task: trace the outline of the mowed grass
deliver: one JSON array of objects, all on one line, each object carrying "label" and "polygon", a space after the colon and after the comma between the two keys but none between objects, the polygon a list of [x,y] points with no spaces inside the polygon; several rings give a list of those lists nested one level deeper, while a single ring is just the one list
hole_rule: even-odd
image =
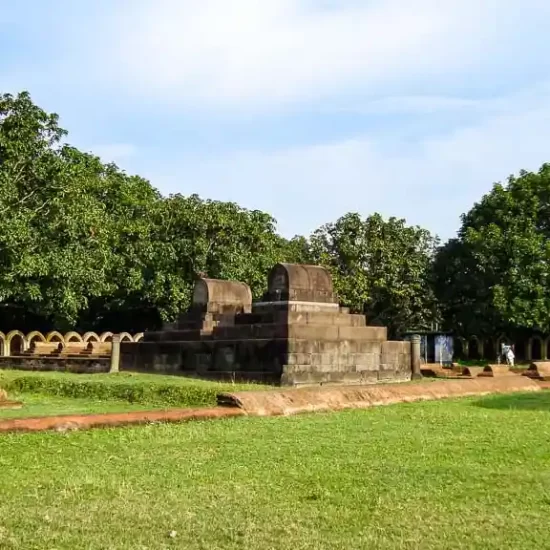
[{"label": "mowed grass", "polygon": [[8,391],[10,399],[21,400],[25,406],[19,410],[0,410],[0,419],[5,418],[54,415],[63,414],[117,412],[124,411],[178,407],[201,407],[216,406],[216,395],[221,392],[254,389],[266,389],[270,386],[255,384],[241,384],[223,383],[173,376],[133,373],[103,374],[80,374],[49,372],[32,372],[13,370],[1,370],[0,375],[0,387]]},{"label": "mowed grass", "polygon": [[548,520],[550,513],[550,391],[534,394],[406,404],[340,413],[267,418],[252,418],[63,433],[16,434],[0,436],[0,549],[259,549],[458,549],[549,549]]},{"label": "mowed grass", "polygon": [[61,397],[30,393],[23,393],[19,394],[10,394],[10,400],[18,401],[23,403],[23,407],[19,409],[0,409],[0,420],[12,418],[23,418],[64,415],[81,414],[94,414],[163,409],[168,408],[157,403],[153,404],[148,404],[130,403],[126,401],[116,400],[99,401],[94,399]]}]

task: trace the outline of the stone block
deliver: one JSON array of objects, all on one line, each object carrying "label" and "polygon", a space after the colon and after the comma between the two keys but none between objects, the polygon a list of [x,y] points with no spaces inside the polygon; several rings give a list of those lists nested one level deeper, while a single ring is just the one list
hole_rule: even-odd
[{"label": "stone block", "polygon": [[332,279],[328,270],[320,266],[315,266],[299,264],[278,264],[273,267],[268,277],[268,292],[264,297],[264,301],[283,301],[306,302],[333,303],[337,305],[338,301],[333,289]]},{"label": "stone block", "polygon": [[339,339],[346,340],[358,340],[385,341],[387,338],[387,329],[384,327],[351,327],[341,326],[339,329]]},{"label": "stone block", "polygon": [[357,353],[369,353],[381,355],[382,351],[382,342],[378,341],[360,341],[356,343]]},{"label": "stone block", "polygon": [[344,308],[339,308],[328,272],[316,266],[296,266],[281,263],[271,271],[268,292],[261,303],[247,307],[247,293],[242,285],[232,286],[219,282],[197,284],[194,306],[181,318],[177,329],[146,333],[145,342],[122,356],[129,355],[123,361],[133,366],[139,364],[156,371],[181,371],[205,376],[236,377],[240,376],[276,380],[286,383],[308,384],[313,383],[372,383],[378,380],[404,379],[410,375],[410,344],[405,342],[387,342],[387,330],[383,327],[366,326],[366,318],[362,315],[352,315]]},{"label": "stone block", "polygon": [[361,372],[366,371],[377,371],[380,367],[380,357],[378,354],[366,353],[361,354],[356,354],[354,357],[354,361],[357,371]]},{"label": "stone block", "polygon": [[312,340],[335,340],[333,341],[339,340],[338,327],[329,325],[330,326],[316,325],[291,325],[288,329],[288,334],[289,338],[305,339]]},{"label": "stone block", "polygon": [[312,361],[312,355],[308,353],[288,353],[287,360],[287,365],[311,365]]},{"label": "stone block", "polygon": [[410,342],[402,341],[384,341],[382,344],[382,353],[397,354],[403,353],[409,350],[411,346]]},{"label": "stone block", "polygon": [[252,296],[250,288],[244,283],[237,281],[232,281],[201,278],[195,284],[192,302],[192,309],[204,311],[212,313],[241,312],[251,312]]},{"label": "stone block", "polygon": [[340,313],[334,317],[334,324],[341,326],[366,327],[366,318],[364,315],[352,314],[342,314]]}]

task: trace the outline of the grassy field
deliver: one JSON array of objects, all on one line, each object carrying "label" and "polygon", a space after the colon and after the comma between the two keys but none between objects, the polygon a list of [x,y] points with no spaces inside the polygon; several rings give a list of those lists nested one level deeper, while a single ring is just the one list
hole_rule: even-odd
[{"label": "grassy field", "polygon": [[21,418],[75,414],[87,414],[108,413],[143,410],[150,410],[167,408],[158,403],[150,404],[128,403],[130,402],[119,400],[111,400],[99,401],[94,399],[62,397],[31,393],[23,393],[19,394],[10,394],[10,399],[16,400],[23,403],[22,409],[0,409],[0,420],[11,418]]},{"label": "grassy field", "polygon": [[0,549],[228,549],[442,549],[453,548],[513,550],[550,548],[547,530],[550,511],[550,392],[534,394],[396,405],[360,411],[277,418],[248,418],[177,425],[161,425],[80,432],[5,435],[0,437]]},{"label": "grassy field", "polygon": [[129,410],[154,409],[172,407],[204,407],[216,405],[216,395],[222,391],[233,391],[247,389],[265,389],[269,386],[245,384],[220,383],[174,376],[129,373],[84,375],[79,374],[48,372],[31,372],[12,370],[1,370],[0,375],[0,386],[8,391],[10,398],[22,401],[25,406],[20,410],[0,410],[0,419],[5,418],[62,414],[114,412]]}]

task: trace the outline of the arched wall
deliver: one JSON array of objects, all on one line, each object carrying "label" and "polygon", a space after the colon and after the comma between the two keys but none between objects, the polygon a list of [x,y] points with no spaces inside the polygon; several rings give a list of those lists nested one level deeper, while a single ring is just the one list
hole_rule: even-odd
[{"label": "arched wall", "polygon": [[56,331],[50,331],[46,336],[46,341],[49,342],[60,342],[63,346],[65,345],[65,341],[63,336],[60,332]]},{"label": "arched wall", "polygon": [[0,352],[1,356],[9,356],[9,350],[6,344],[6,335],[2,332],[0,330]]},{"label": "arched wall", "polygon": [[65,343],[74,342],[84,342],[83,337],[78,333],[73,331],[69,331],[71,332],[67,332],[64,336],[64,339]]},{"label": "arched wall", "polygon": [[546,348],[543,340],[540,336],[534,335],[527,341],[526,356],[527,360],[532,361],[541,360],[545,358]]},{"label": "arched wall", "polygon": [[[22,332],[17,330],[13,330],[5,334],[0,331],[0,357],[8,357],[14,355],[18,355],[30,349],[34,342],[53,343],[60,343],[64,348],[68,343],[107,342],[111,342],[114,335],[112,332],[105,332],[100,335],[94,332],[88,332],[82,335],[74,331],[68,332],[64,335],[57,331],[52,331],[46,334],[39,331],[32,331],[26,335]],[[127,332],[123,332],[119,334],[121,342],[140,342],[143,338],[145,333],[137,333],[134,336]]]},{"label": "arched wall", "polygon": [[478,337],[474,335],[468,339],[468,359],[476,360],[482,358],[483,352],[483,343]]},{"label": "arched wall", "polygon": [[17,355],[23,352],[27,349],[26,344],[26,340],[25,336],[22,332],[17,330],[14,330],[9,332],[6,336],[6,346],[10,356]]}]

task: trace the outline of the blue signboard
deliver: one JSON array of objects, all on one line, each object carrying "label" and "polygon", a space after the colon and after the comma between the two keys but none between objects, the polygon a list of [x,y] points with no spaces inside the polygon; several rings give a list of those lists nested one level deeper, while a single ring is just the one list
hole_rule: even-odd
[{"label": "blue signboard", "polygon": [[423,334],[421,335],[420,336],[420,353],[421,361],[425,363],[429,362],[428,361],[428,346],[427,335]]},{"label": "blue signboard", "polygon": [[438,363],[448,365],[452,364],[453,358],[453,340],[452,336],[448,335],[437,335],[435,338],[435,362]]}]

